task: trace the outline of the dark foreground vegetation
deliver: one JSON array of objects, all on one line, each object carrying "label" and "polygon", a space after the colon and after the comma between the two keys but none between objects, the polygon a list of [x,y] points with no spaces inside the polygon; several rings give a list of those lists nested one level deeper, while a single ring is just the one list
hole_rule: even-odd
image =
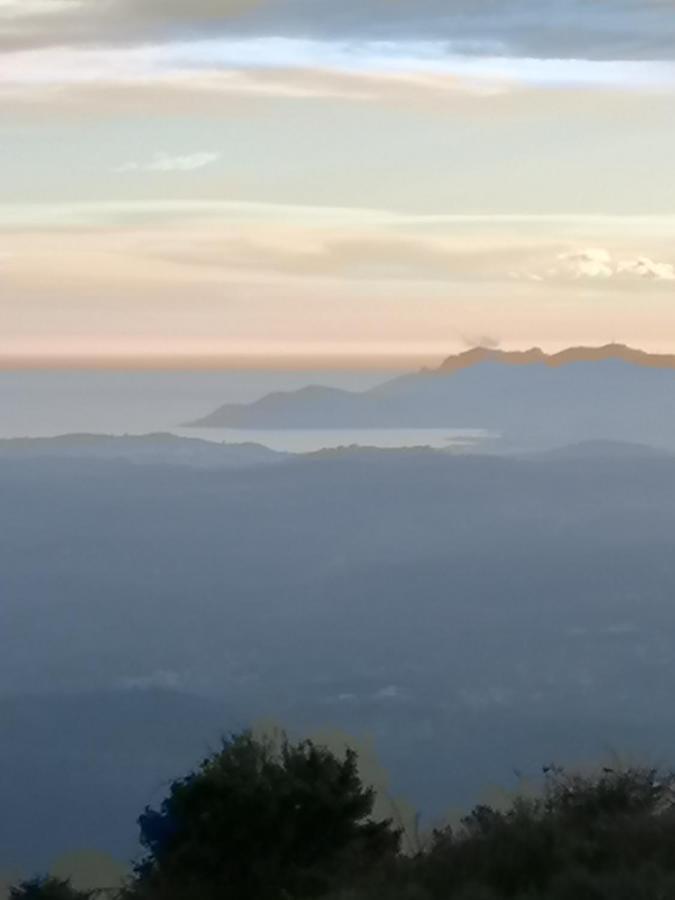
[{"label": "dark foreground vegetation", "polygon": [[[398,900],[666,900],[675,899],[675,775],[645,768],[603,769],[592,775],[569,774],[557,767],[545,768],[541,790],[532,796],[519,795],[505,811],[479,805],[456,827],[439,828],[420,840],[415,853],[402,853],[402,832],[392,820],[373,821],[374,792],[359,780],[357,754],[349,749],[343,758],[310,741],[256,739],[247,731],[225,740],[221,750],[204,760],[196,770],[174,782],[159,809],[146,808],[138,820],[144,853],[115,900]],[[98,894],[75,890],[68,881],[41,877],[13,886],[10,900],[93,900]]]}]

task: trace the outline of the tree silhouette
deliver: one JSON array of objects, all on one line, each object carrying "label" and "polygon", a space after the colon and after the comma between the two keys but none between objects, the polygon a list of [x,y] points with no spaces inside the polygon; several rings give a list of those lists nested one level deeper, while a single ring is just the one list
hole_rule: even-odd
[{"label": "tree silhouette", "polygon": [[77,890],[73,887],[68,879],[60,879],[48,876],[29,879],[21,882],[17,885],[10,888],[9,895],[9,900],[92,900],[94,892],[89,892]]},{"label": "tree silhouette", "polygon": [[267,739],[255,740],[249,731],[224,741],[221,750],[204,760],[196,771],[173,783],[159,810],[148,809],[140,816],[141,842],[148,852],[136,869],[136,881],[131,893],[173,896],[226,897],[233,900],[271,900],[275,898],[316,896],[399,852],[400,832],[394,829],[390,820],[375,823],[370,817],[374,802],[374,790],[363,787],[358,774],[356,753],[348,748],[343,760],[308,739],[292,746],[284,734],[279,747]]},{"label": "tree silhouette", "polygon": [[560,900],[659,900],[675,896],[675,776],[652,769],[630,768],[621,771],[605,768],[595,775],[568,774],[559,767],[545,767],[544,789],[539,797],[518,797],[506,811],[497,811],[487,806],[477,806],[457,829],[446,828],[436,831],[430,850],[419,862],[415,877],[426,888],[428,898],[470,897]]}]

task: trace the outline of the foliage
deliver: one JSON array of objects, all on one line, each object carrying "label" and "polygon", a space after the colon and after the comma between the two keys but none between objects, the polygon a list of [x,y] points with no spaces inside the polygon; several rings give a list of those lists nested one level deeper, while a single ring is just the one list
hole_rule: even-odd
[{"label": "foliage", "polygon": [[568,775],[561,769],[548,769],[541,797],[517,799],[505,813],[477,806],[454,834],[450,828],[435,832],[430,850],[417,860],[417,878],[432,897],[460,897],[467,893],[481,897],[559,900],[617,900],[624,897],[675,897],[672,889],[675,884],[675,778],[669,774],[662,776],[654,769],[629,769],[622,771],[604,770],[597,776]]},{"label": "foliage", "polygon": [[[673,900],[675,896],[675,775],[645,768],[605,769],[593,775],[569,774],[559,768],[547,768],[539,794],[516,797],[504,811],[480,804],[455,827],[436,829],[413,857],[401,853],[400,836],[389,821],[372,821],[373,793],[359,782],[356,754],[348,749],[343,760],[309,740],[291,746],[285,736],[279,746],[246,732],[223,742],[223,746],[186,777],[174,782],[158,811],[147,808],[139,820],[146,855],[136,868],[135,876],[117,900],[421,900]],[[90,900],[91,896],[74,891],[66,881],[36,879],[12,889],[11,900]]]},{"label": "foliage", "polygon": [[669,774],[660,776],[656,770],[634,768],[621,771],[605,770],[595,776],[568,775],[561,769],[548,769],[541,795],[533,798],[517,798],[505,812],[478,805],[462,822],[460,828],[435,830],[429,846],[412,859],[400,858],[386,871],[373,872],[352,892],[336,891],[324,900],[535,900],[673,900],[675,896],[675,778]]},{"label": "foliage", "polygon": [[37,877],[22,882],[10,888],[9,900],[92,900],[94,893],[77,890],[72,887],[69,880],[50,877]]},{"label": "foliage", "polygon": [[308,740],[292,746],[284,735],[280,748],[267,739],[255,740],[249,731],[224,741],[221,750],[203,761],[198,770],[173,783],[159,810],[147,808],[139,820],[142,843],[148,853],[136,869],[135,895],[172,896],[179,890],[205,898],[226,896],[242,900],[262,900],[296,896],[318,896],[328,888],[398,852],[401,834],[392,828],[391,821],[375,822],[369,818],[374,802],[374,790],[364,788],[358,776],[356,753],[349,749],[343,760]]}]

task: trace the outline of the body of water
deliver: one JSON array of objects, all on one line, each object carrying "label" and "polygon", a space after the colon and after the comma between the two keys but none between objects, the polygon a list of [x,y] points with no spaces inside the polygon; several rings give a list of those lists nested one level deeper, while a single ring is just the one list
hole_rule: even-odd
[{"label": "body of water", "polygon": [[[180,429],[181,424],[205,415],[224,403],[252,402],[273,391],[293,390],[311,384],[361,391],[394,377],[401,372],[314,371],[195,371],[98,371],[20,371],[0,372],[0,438],[54,436],[68,433],[141,434],[152,432],[195,433]],[[207,429],[199,435],[214,440],[224,440],[223,436],[209,433]]]},{"label": "body of water", "polygon": [[429,446],[435,448],[463,447],[490,438],[487,432],[445,428],[441,429],[303,429],[269,430],[205,429],[191,428],[187,429],[174,429],[173,433],[183,436],[229,443],[256,442],[275,450],[302,453],[357,445],[367,447],[390,448]]},{"label": "body of water", "polygon": [[237,443],[253,441],[277,450],[300,452],[354,445],[381,447],[431,446],[441,448],[475,440],[481,433],[446,429],[272,430],[185,429],[180,424],[201,417],[224,403],[252,402],[270,392],[292,390],[312,384],[362,391],[400,375],[402,371],[261,371],[164,372],[98,371],[22,371],[0,372],[0,438],[25,437],[46,437],[75,433],[111,434],[116,435],[162,432],[220,442]]}]

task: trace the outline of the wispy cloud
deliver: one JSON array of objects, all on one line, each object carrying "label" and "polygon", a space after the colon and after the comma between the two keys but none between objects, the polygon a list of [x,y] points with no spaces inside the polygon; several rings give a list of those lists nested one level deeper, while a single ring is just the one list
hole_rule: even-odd
[{"label": "wispy cloud", "polygon": [[[116,273],[123,258],[130,271],[159,278],[233,282],[303,283],[420,284],[504,285],[510,280],[561,285],[591,281],[598,285],[642,283],[666,284],[675,280],[675,269],[666,253],[675,233],[675,216],[504,216],[407,213],[382,209],[185,200],[61,205],[5,206],[0,213],[0,229],[5,247],[11,250],[40,246],[51,259],[63,261],[63,247],[90,248],[89,255],[113,259]],[[565,249],[573,232],[582,240],[599,241],[594,249]],[[97,266],[97,278],[103,278],[103,262]]]},{"label": "wispy cloud", "polygon": [[675,63],[671,61],[552,59],[507,56],[467,55],[440,41],[370,41],[342,42],[293,38],[220,39],[100,48],[55,47],[6,53],[0,60],[0,94],[15,102],[46,97],[56,100],[83,89],[102,91],[129,89],[267,94],[271,96],[351,96],[357,99],[379,99],[384,93],[413,91],[432,94],[462,91],[488,95],[522,88],[575,90],[582,87],[600,90],[647,91],[675,91]]},{"label": "wispy cloud", "polygon": [[675,239],[675,214],[533,213],[479,213],[411,212],[377,207],[219,200],[178,200],[146,199],[140,200],[61,203],[5,203],[0,206],[0,230],[63,229],[115,227],[140,221],[161,223],[191,220],[245,222],[255,224],[267,221],[287,224],[291,221],[309,226],[366,224],[398,228],[410,226],[444,230],[451,227],[463,232],[475,229],[482,233],[494,228],[511,234],[534,233],[540,239],[548,234],[553,238],[560,233],[602,233],[639,236],[644,235]]},{"label": "wispy cloud", "polygon": [[261,37],[239,40],[222,38],[166,47],[167,56],[176,64],[198,64],[209,68],[284,69],[321,70],[369,75],[403,75],[450,76],[467,82],[478,81],[549,86],[618,86],[633,88],[672,85],[675,80],[675,67],[671,61],[654,61],[613,59],[549,58],[509,54],[509,52],[469,54],[451,41],[429,40],[358,40],[344,41],[281,37]]},{"label": "wispy cloud", "polygon": [[115,168],[115,172],[124,173],[137,171],[152,172],[186,172],[201,169],[212,164],[220,158],[221,154],[216,152],[201,151],[183,155],[171,155],[163,153],[156,153],[152,160],[144,163],[132,161],[123,164]]},{"label": "wispy cloud", "polygon": [[63,45],[150,42],[183,32],[198,36],[233,34],[299,36],[330,40],[394,40],[407,39],[452,41],[461,50],[479,55],[494,53],[552,59],[655,59],[671,57],[675,27],[675,13],[671,0],[622,0],[618,4],[589,3],[584,0],[510,0],[495,4],[494,0],[411,0],[383,3],[377,0],[245,0],[109,0],[0,0],[1,4],[22,27],[0,27],[0,47]]}]

